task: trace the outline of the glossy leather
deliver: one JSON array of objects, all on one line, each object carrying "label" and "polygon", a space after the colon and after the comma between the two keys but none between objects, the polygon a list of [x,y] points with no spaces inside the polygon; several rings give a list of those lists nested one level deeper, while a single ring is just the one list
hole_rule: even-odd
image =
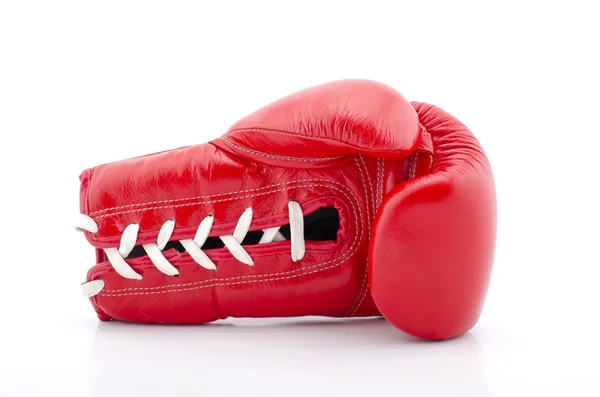
[{"label": "glossy leather", "polygon": [[[477,209],[475,193],[486,192],[481,201],[491,200],[493,184],[484,152],[471,153],[452,141],[467,133],[463,125],[436,109],[415,103],[414,107],[392,88],[374,81],[348,80],[319,85],[291,95],[269,105],[236,123],[223,137],[209,143],[187,147],[103,165],[84,171],[81,176],[81,212],[93,218],[99,226],[98,234],[85,233],[88,240],[97,250],[97,263],[88,273],[87,280],[104,279],[105,289],[90,300],[100,318],[149,323],[202,323],[228,317],[258,317],[320,315],[340,317],[384,315],[396,326],[421,337],[455,336],[445,331],[447,322],[471,323],[485,293],[493,254],[491,224],[482,226],[476,222],[492,222],[478,211],[463,222],[454,221],[466,202]],[[236,260],[226,248],[204,251],[218,267],[216,271],[205,270],[185,254],[170,248],[162,253],[181,272],[179,277],[170,277],[158,271],[146,256],[126,260],[143,277],[141,281],[121,278],[105,260],[100,248],[117,247],[123,230],[132,222],[141,225],[137,245],[155,242],[161,225],[170,218],[176,220],[172,240],[192,239],[201,220],[212,213],[215,218],[211,236],[231,234],[242,212],[250,206],[254,214],[251,230],[259,230],[288,223],[287,203],[292,199],[300,204],[305,215],[323,206],[333,206],[339,211],[340,225],[336,241],[306,241],[306,256],[296,263],[291,260],[289,240],[245,247],[255,263],[251,267]],[[435,295],[440,279],[449,273],[433,265],[437,240],[442,241],[440,255],[456,255],[443,260],[459,272],[471,272],[459,280],[469,282],[449,313],[470,321],[449,319],[438,301],[457,289],[448,288]],[[396,266],[406,258],[395,256],[400,253],[411,260],[411,266],[420,266],[418,259],[422,253],[424,274],[413,274]],[[461,176],[465,167],[452,167],[450,163],[486,164],[482,169],[473,166],[474,176]],[[461,265],[467,240],[473,241],[468,250],[487,253],[468,256],[468,265]],[[443,228],[426,233],[436,218],[453,220]],[[420,201],[411,207],[403,192],[414,191]],[[411,285],[411,275],[423,290],[421,296]],[[470,138],[463,146],[479,148],[475,140]],[[464,239],[447,237],[444,232],[457,236],[463,227]],[[447,248],[454,240],[460,241],[456,249]],[[430,305],[420,302],[431,293]],[[423,215],[423,227],[413,229]],[[432,311],[414,317],[420,309]],[[482,179],[489,188],[479,188]],[[459,182],[472,177],[473,183]],[[441,129],[445,139],[436,137]],[[443,177],[431,176],[440,170]],[[465,188],[464,194],[451,194]],[[428,273],[432,284],[425,284]]]},{"label": "glossy leather", "polygon": [[392,324],[413,335],[429,339],[447,339],[462,334],[475,325],[482,310],[492,270],[496,237],[496,196],[490,164],[476,139],[464,125],[436,106],[414,102],[414,106],[425,129],[431,136],[435,154],[429,164],[429,171],[416,171],[415,177],[394,187],[385,197],[374,222],[369,253],[369,282],[377,307]]}]

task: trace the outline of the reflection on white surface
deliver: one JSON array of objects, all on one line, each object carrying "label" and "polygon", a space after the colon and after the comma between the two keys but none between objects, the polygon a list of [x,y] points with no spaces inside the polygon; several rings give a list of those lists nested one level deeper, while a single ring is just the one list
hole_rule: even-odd
[{"label": "reflection on white surface", "polygon": [[397,395],[426,396],[443,395],[480,396],[488,395],[485,380],[484,362],[480,345],[471,334],[445,343],[420,341],[401,333],[383,319],[343,320],[305,318],[290,320],[234,320],[203,326],[147,326],[112,322],[98,324],[89,358],[89,382],[94,396],[122,395],[198,395],[205,392],[211,395],[335,395],[339,392],[367,395]]},{"label": "reflection on white surface", "polygon": [[[517,327],[527,319],[515,319],[508,328],[483,321],[470,332],[459,338],[442,342],[429,342],[416,339],[404,334],[382,319],[339,320],[313,317],[296,319],[235,319],[199,326],[157,326],[98,321],[90,311],[86,300],[64,300],[63,311],[76,314],[61,318],[40,312],[33,317],[8,312],[6,317],[20,320],[6,328],[0,339],[0,397],[41,396],[80,397],[237,395],[250,396],[330,396],[335,395],[372,396],[600,396],[597,361],[599,346],[596,339],[573,335],[572,322],[539,324],[549,332],[530,331]],[[589,321],[585,323],[578,322],[593,335],[599,330]]]}]

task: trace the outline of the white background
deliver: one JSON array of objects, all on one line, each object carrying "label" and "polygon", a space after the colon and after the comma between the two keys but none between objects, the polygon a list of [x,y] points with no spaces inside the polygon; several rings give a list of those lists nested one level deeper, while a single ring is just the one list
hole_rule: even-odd
[{"label": "white background", "polygon": [[[600,142],[599,22],[596,2],[472,2],[370,2],[345,2],[214,2],[169,2],[5,1],[0,4],[0,243],[0,396],[350,395],[463,396],[600,395],[600,339],[599,170],[597,155]],[[78,208],[79,172],[97,164],[209,140],[223,133],[237,119],[273,100],[307,86],[344,78],[371,78],[398,88],[409,99],[435,103],[466,123],[478,137],[489,156],[495,172],[499,204],[499,225],[496,264],[486,306],[479,324],[466,336],[444,343],[425,343],[406,336],[381,319],[342,321],[318,319],[230,320],[220,324],[192,327],[145,326],[100,322],[77,288],[95,259],[91,247],[71,226]]]}]

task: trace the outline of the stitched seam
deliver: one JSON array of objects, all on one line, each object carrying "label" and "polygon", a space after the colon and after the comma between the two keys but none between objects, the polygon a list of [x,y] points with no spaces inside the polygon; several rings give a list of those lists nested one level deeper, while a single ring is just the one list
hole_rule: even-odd
[{"label": "stitched seam", "polygon": [[[116,294],[117,292],[132,291],[143,291],[163,289],[165,291],[156,291],[153,293],[175,292],[181,290],[183,291],[204,288],[217,285],[230,285],[257,282],[297,277],[306,274],[311,274],[319,271],[323,271],[331,268],[337,266],[356,252],[364,236],[363,232],[364,222],[362,214],[357,209],[356,204],[358,201],[355,195],[347,189],[348,194],[336,187],[329,186],[344,195],[351,205],[355,220],[355,226],[356,230],[353,242],[349,249],[339,257],[325,262],[300,269],[296,269],[285,272],[256,275],[239,276],[228,278],[198,281],[193,283],[175,284],[166,286],[148,287],[136,287],[112,290],[105,290],[98,296],[115,296],[140,295],[145,293]],[[214,283],[223,281],[248,279],[249,278],[266,278],[257,280],[250,280],[228,283]],[[300,271],[300,274],[288,277],[268,278],[271,276],[278,276],[296,273]],[[307,270],[326,265],[333,262],[333,265],[312,271],[306,272]],[[176,287],[183,287],[205,284],[207,285],[198,287],[181,289]],[[350,195],[355,200],[350,199]]]},{"label": "stitched seam", "polygon": [[[367,203],[367,218],[368,224],[367,237],[369,234],[371,229],[370,224],[370,212],[369,201],[373,202],[373,193],[368,175],[368,170],[363,160],[361,155],[356,156],[359,158],[367,174],[367,179],[369,186],[370,200],[367,190],[363,173],[363,169],[355,158],[362,180],[365,193],[365,199]],[[347,311],[345,317],[352,316],[358,309],[360,305],[356,306],[359,299],[363,294],[363,290],[366,294],[366,290],[365,288],[367,280],[368,264],[369,263],[365,263],[365,270],[364,275],[359,291],[352,304]],[[364,297],[360,300],[361,304],[364,298]]]},{"label": "stitched seam", "polygon": [[[358,145],[347,142],[341,141],[338,139],[328,137],[324,137],[310,136],[303,134],[295,132],[278,129],[273,129],[261,127],[240,127],[228,131],[228,135],[234,132],[239,131],[244,131],[251,132],[255,131],[276,132],[296,136],[316,139],[335,142],[336,144],[342,143],[353,149],[355,152],[364,151],[365,148]],[[392,149],[377,149],[376,152],[394,153],[400,155],[405,155],[410,153],[414,150]]]},{"label": "stitched seam", "polygon": [[[356,307],[347,317],[351,317],[355,315],[355,314],[361,306],[364,301],[365,297],[366,298],[368,290],[368,288],[365,288],[362,294],[362,296]],[[365,272],[365,276],[366,278],[366,274]],[[366,282],[366,279],[365,280]]]},{"label": "stitched seam", "polygon": [[381,203],[383,199],[383,193],[384,165],[384,160],[382,159],[378,159],[377,164],[377,170],[378,174],[377,181],[378,186],[377,188],[378,204],[377,206],[381,205]]},{"label": "stitched seam", "polygon": [[411,156],[411,161],[409,173],[408,179],[412,179],[414,178],[416,174],[417,158],[418,154],[416,153]]},{"label": "stitched seam", "polygon": [[89,176],[85,190],[85,206],[84,210],[86,211],[89,210],[90,206],[89,197],[89,189],[93,173],[91,169],[89,173],[90,176]]},{"label": "stitched seam", "polygon": [[112,214],[104,215],[97,217],[96,219],[128,213],[144,211],[148,211],[157,209],[174,208],[178,208],[191,206],[195,206],[214,203],[224,202],[247,198],[251,198],[266,195],[283,191],[287,190],[296,189],[303,187],[332,187],[327,185],[321,184],[311,184],[307,185],[292,186],[276,190],[267,191],[259,193],[243,196],[238,196],[224,199],[216,200],[202,201],[183,204],[170,205],[164,206],[158,206],[139,209],[124,211]]},{"label": "stitched seam", "polygon": [[[101,293],[96,296],[111,297],[117,297],[141,295],[150,295],[177,292],[182,292],[207,288],[218,286],[225,286],[245,284],[256,283],[271,281],[291,279],[302,276],[316,273],[330,269],[338,266],[347,258],[340,258],[340,261],[330,266],[299,274],[283,277],[277,277],[258,280],[218,283],[189,288],[181,288],[169,290],[159,291],[118,294],[111,294]],[[358,248],[357,246],[354,250],[355,252]],[[353,251],[350,256],[354,253]]]},{"label": "stitched seam", "polygon": [[[370,181],[368,177],[368,172],[365,164],[363,160],[361,155],[357,155],[354,159],[361,176],[361,179],[365,194],[365,198],[367,209],[367,214],[370,214],[371,208],[373,204],[373,195]],[[367,190],[367,186],[365,182],[365,173],[362,173],[364,169],[367,174],[366,179],[369,185],[370,196],[368,195]],[[370,225],[371,221],[369,216],[367,216],[368,229],[367,234],[370,230]],[[362,168],[357,159],[358,158],[362,164]]]},{"label": "stitched seam", "polygon": [[[373,216],[375,216],[377,209],[381,202],[383,197],[383,159],[377,159],[376,163],[377,167],[376,174],[376,190],[377,204],[373,206],[374,211]],[[362,296],[353,311],[345,316],[352,317],[358,311],[367,295],[368,287],[362,292]],[[365,277],[363,281],[363,285],[367,282],[368,276],[368,261],[365,265]],[[359,293],[357,300],[361,294]]]},{"label": "stitched seam", "polygon": [[[267,193],[271,192],[269,189],[279,186],[309,182],[323,182],[332,183],[344,187],[341,183],[320,179],[307,179],[309,180],[292,181],[266,186],[264,187],[234,192],[223,193],[212,195],[197,196],[188,198],[165,200],[161,200],[136,204],[127,205],[100,210],[90,213],[89,216],[105,212],[129,208],[135,208],[131,210],[112,212],[109,214],[98,215],[95,219],[100,219],[108,216],[112,216],[127,213],[162,208],[167,208],[194,205],[200,203],[195,201],[191,203],[187,203],[183,205],[162,205],[151,207],[145,207],[157,204],[171,204],[189,201],[207,199],[232,195],[230,198],[216,201],[209,201],[206,203],[214,202],[229,201],[240,198],[253,197],[256,195],[243,196],[241,195],[248,193],[266,190],[268,190]],[[136,208],[137,207],[144,207],[142,208]]]},{"label": "stitched seam", "polygon": [[[375,199],[374,195],[373,188],[369,174],[368,169],[362,155],[359,155],[358,158],[360,161],[365,172],[365,177],[368,185],[368,189],[370,196],[370,201],[365,192],[366,201],[369,202],[369,206],[367,210],[368,212],[374,208],[375,204]],[[367,233],[370,233],[371,227],[370,217],[367,217],[368,221],[368,229]],[[366,187],[364,183],[364,178],[363,181],[363,186]],[[361,173],[361,180],[362,178],[362,171]]]},{"label": "stitched seam", "polygon": [[308,158],[303,158],[288,156],[269,154],[253,149],[248,148],[240,144],[235,142],[227,137],[221,138],[228,144],[240,150],[261,156],[269,158],[306,162],[323,161],[331,160],[335,160],[344,157],[342,156],[338,157]]}]

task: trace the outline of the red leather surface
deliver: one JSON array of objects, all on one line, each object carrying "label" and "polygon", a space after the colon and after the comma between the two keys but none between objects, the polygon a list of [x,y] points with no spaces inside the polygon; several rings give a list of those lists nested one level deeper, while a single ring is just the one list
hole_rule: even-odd
[{"label": "red leather surface", "polygon": [[[250,207],[254,210],[250,231],[288,224],[288,201],[298,201],[305,215],[325,206],[334,206],[339,211],[340,225],[336,241],[306,241],[306,255],[299,262],[292,262],[289,241],[244,246],[254,261],[254,267],[238,262],[226,248],[204,251],[218,267],[215,272],[199,266],[187,253],[169,249],[162,253],[181,272],[177,278],[161,273],[146,256],[126,259],[128,264],[144,277],[141,281],[122,278],[100,254],[97,263],[88,273],[87,280],[103,279],[106,287],[91,300],[99,318],[152,323],[202,323],[229,316],[248,317],[319,315],[336,316],[366,316],[383,314],[398,327],[419,336],[439,338],[464,329],[476,319],[487,284],[492,252],[491,209],[480,203],[492,200],[493,184],[487,161],[468,131],[448,115],[424,105],[414,104],[418,112],[396,91],[378,82],[351,80],[320,85],[284,98],[237,122],[223,138],[207,143],[98,166],[81,173],[81,212],[95,219],[100,231],[85,236],[96,249],[117,247],[124,229],[133,222],[140,225],[137,245],[156,242],[159,229],[169,219],[176,220],[172,240],[192,239],[201,220],[212,213],[215,221],[210,236],[231,234],[242,212]],[[458,223],[435,221],[461,217]],[[453,268],[458,275],[445,284]],[[371,296],[371,289],[376,296],[378,309]]]},{"label": "red leather surface", "polygon": [[[277,156],[332,158],[358,153],[371,156],[393,158],[404,157],[415,150],[420,140],[418,118],[411,105],[400,93],[388,86],[377,82],[365,80],[342,80],[328,83],[306,89],[287,96],[262,108],[234,124],[220,142],[235,152],[245,151],[242,155],[251,156],[259,161],[267,161]],[[257,152],[265,155],[256,157]],[[269,153],[263,153],[267,147]]]},{"label": "red leather surface", "polygon": [[446,339],[462,334],[474,326],[482,310],[492,269],[496,232],[496,204],[494,184],[490,165],[477,140],[464,125],[442,110],[427,104],[413,103],[421,122],[432,137],[435,154],[429,173],[399,184],[388,193],[379,209],[371,237],[371,246],[369,252],[369,282],[377,307],[387,319],[399,328],[413,335],[429,339]]}]

